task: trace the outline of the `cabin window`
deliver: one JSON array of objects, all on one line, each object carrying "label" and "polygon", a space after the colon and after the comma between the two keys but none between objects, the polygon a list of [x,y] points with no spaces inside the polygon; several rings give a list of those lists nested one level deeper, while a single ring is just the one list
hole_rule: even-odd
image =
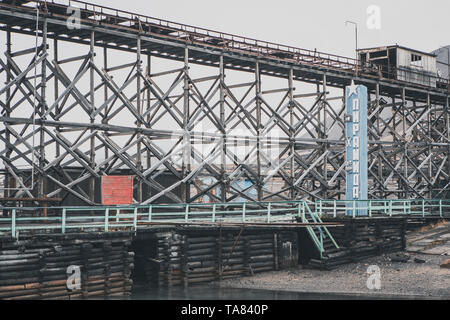
[{"label": "cabin window", "polygon": [[414,66],[418,67],[422,67],[422,56],[420,55],[415,54],[411,54],[411,65]]}]

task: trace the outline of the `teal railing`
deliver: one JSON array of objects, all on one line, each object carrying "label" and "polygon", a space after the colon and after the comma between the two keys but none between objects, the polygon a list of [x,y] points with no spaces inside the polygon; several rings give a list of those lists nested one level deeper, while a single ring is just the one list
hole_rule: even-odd
[{"label": "teal railing", "polygon": [[186,204],[168,204],[162,205],[156,204],[144,206],[115,206],[93,207],[54,207],[46,208],[47,216],[42,214],[44,208],[29,207],[4,207],[0,209],[7,213],[7,217],[0,217],[0,232],[8,233],[14,237],[21,231],[51,230],[60,231],[64,233],[74,229],[102,231],[107,232],[120,229],[137,229],[143,227],[147,227],[151,224],[192,223],[265,223],[295,222],[298,218],[298,207],[303,201],[288,202],[221,203],[203,204],[198,203]]},{"label": "teal railing", "polygon": [[391,217],[400,215],[414,217],[426,217],[430,216],[444,218],[450,218],[450,200],[444,199],[410,199],[406,200],[400,199],[387,199],[381,200],[375,199],[373,200],[317,200],[314,204],[315,211],[319,217],[336,217],[346,215],[356,217],[360,211],[365,211],[369,217],[376,216],[387,216]]},{"label": "teal railing", "polygon": [[431,200],[427,199],[407,200],[383,200],[352,201],[342,200],[318,200],[314,202],[298,201],[276,202],[219,203],[203,204],[199,203],[183,204],[155,204],[144,206],[67,207],[57,207],[45,208],[46,216],[42,215],[44,208],[26,207],[6,207],[0,208],[6,216],[0,216],[0,232],[15,238],[22,232],[54,231],[64,233],[72,231],[97,231],[108,232],[120,230],[129,230],[136,231],[140,228],[145,228],[152,224],[169,224],[186,223],[190,224],[247,223],[292,223],[300,221],[304,223],[309,234],[321,255],[325,252],[323,240],[330,239],[335,248],[340,248],[326,226],[322,225],[322,218],[337,217],[346,215],[356,217],[361,209],[366,211],[369,216],[386,216],[391,217],[401,215],[413,217],[432,217],[450,218],[450,200]]},{"label": "teal railing", "polygon": [[[318,225],[315,229],[307,224],[306,228],[317,249],[318,249],[321,257],[325,251],[324,244],[324,239],[328,237],[336,248],[340,248],[336,242],[329,231],[327,227]],[[312,222],[317,223],[323,223],[320,216],[315,212],[311,210],[309,205],[305,202],[302,202],[298,208],[298,213],[300,220],[304,223],[310,223],[307,217],[308,215],[312,220]],[[317,234],[315,230],[319,232]]]}]

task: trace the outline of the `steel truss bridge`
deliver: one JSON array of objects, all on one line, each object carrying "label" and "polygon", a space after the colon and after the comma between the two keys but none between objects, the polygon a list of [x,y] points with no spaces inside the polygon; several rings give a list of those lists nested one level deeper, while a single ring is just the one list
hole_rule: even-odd
[{"label": "steel truss bridge", "polygon": [[[353,81],[369,88],[369,198],[374,199],[448,199],[450,192],[450,133],[448,85],[436,88],[363,74],[355,59],[266,42],[171,22],[77,1],[15,1],[0,1],[0,28],[6,39],[6,49],[0,60],[1,94],[0,109],[0,155],[2,166],[4,198],[71,198],[88,207],[98,205],[96,180],[103,176],[127,173],[134,176],[134,203],[144,206],[159,202],[196,203],[208,197],[209,201],[227,203],[241,199],[257,202],[331,199],[342,200],[345,195],[345,117],[344,88]],[[68,27],[72,14],[68,3],[80,9],[79,25]],[[16,37],[28,37],[27,48],[15,45]],[[120,64],[111,65],[109,57],[120,54]],[[236,74],[250,80],[243,82],[229,81]],[[68,44],[74,49],[60,53],[59,46]],[[237,152],[235,146],[246,147],[244,154]],[[205,144],[209,146],[208,153],[200,150]],[[237,183],[244,180],[250,183],[243,187]],[[244,130],[246,134],[236,134],[237,130]]]}]

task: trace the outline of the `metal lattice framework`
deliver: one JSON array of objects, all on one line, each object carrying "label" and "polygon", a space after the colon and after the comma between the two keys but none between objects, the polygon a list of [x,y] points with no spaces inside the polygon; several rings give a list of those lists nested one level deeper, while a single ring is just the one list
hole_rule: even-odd
[{"label": "metal lattice framework", "polygon": [[[277,201],[300,199],[343,199],[345,194],[345,111],[343,90],[352,80],[369,88],[369,198],[448,198],[450,190],[449,87],[432,88],[363,74],[353,59],[239,37],[75,1],[69,4],[81,10],[78,28],[68,28],[67,21],[72,17],[68,2],[4,1],[0,4],[0,26],[7,38],[6,50],[0,61],[2,82],[0,108],[0,157],[3,163],[4,197],[70,197],[84,204],[96,205],[97,179],[102,176],[127,173],[135,176],[135,202],[143,205],[158,202],[196,202],[207,196],[213,201],[226,202],[241,199],[256,201]],[[61,42],[69,43],[85,53],[61,59],[57,47]],[[13,51],[15,34],[28,34],[30,47]],[[108,65],[108,56],[115,51],[126,54],[129,60],[114,66]],[[231,71],[251,80],[241,83],[233,82],[226,77]],[[151,72],[162,58],[173,64],[163,71]],[[207,74],[195,78],[195,68],[205,68]],[[265,79],[273,79],[285,85],[269,87],[275,82]],[[37,16],[36,3],[40,9]]]}]

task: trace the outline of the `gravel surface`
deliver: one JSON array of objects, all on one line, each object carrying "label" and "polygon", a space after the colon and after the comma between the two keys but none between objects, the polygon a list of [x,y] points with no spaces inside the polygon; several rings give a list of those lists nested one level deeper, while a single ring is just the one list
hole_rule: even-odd
[{"label": "gravel surface", "polygon": [[[262,273],[253,276],[227,280],[221,282],[219,287],[232,288],[241,288],[275,290],[283,290],[300,292],[323,293],[333,293],[375,295],[423,296],[450,299],[450,269],[439,268],[440,263],[450,257],[444,256],[417,254],[411,254],[408,263],[392,262],[390,258],[392,254],[368,259],[362,262],[345,265],[331,271],[325,271],[301,268],[284,271]],[[378,265],[381,272],[381,290],[370,290],[367,286],[368,276],[367,270],[370,265]],[[415,263],[414,258],[425,259],[426,263]]]}]

